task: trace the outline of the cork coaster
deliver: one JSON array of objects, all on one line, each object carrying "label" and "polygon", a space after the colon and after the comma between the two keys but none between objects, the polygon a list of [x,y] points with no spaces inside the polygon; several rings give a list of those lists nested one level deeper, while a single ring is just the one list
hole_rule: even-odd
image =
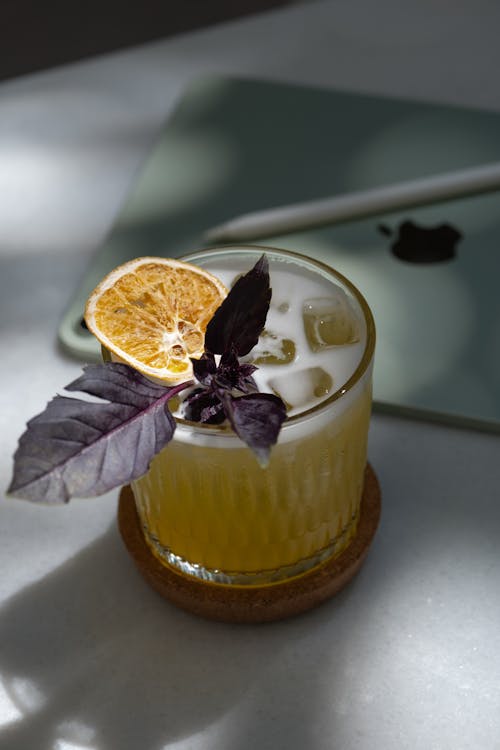
[{"label": "cork coaster", "polygon": [[318,605],[338,592],[351,580],[361,567],[378,526],[381,508],[381,496],[379,484],[372,467],[367,464],[357,534],[341,555],[289,580],[264,586],[235,586],[202,581],[161,563],[150,550],[144,538],[131,489],[127,486],[122,489],[119,500],[118,515],[119,530],[128,551],[142,575],[157,592],[177,606],[197,615],[224,622],[257,623],[282,619],[305,611]]}]

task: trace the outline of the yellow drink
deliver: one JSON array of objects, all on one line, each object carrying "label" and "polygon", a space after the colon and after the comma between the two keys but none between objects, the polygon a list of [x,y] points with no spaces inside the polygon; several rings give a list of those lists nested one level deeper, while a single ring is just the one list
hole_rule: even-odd
[{"label": "yellow drink", "polygon": [[[266,390],[274,390],[277,382],[285,401],[296,398],[296,392],[312,388],[309,400],[291,410],[266,468],[261,468],[252,453],[228,427],[187,423],[180,418],[174,438],[153,461],[147,474],[131,484],[147,542],[160,560],[189,574],[211,581],[244,585],[270,583],[299,574],[346,548],[355,534],[363,485],[371,401],[371,375],[375,333],[371,314],[364,300],[351,284],[327,267],[293,254],[265,249],[269,260],[274,309],[268,318],[272,331],[296,342],[296,360],[285,364],[261,365],[258,373]],[[308,346],[304,332],[297,329],[293,309],[302,316],[304,299],[324,302],[333,287],[345,290],[358,336],[343,345]],[[190,262],[201,265],[228,283],[238,270],[249,270],[264,249],[224,249],[188,257]],[[323,313],[318,327],[328,332],[329,321]],[[310,384],[311,373],[321,370],[322,377]],[[334,384],[325,394],[325,382]]]}]

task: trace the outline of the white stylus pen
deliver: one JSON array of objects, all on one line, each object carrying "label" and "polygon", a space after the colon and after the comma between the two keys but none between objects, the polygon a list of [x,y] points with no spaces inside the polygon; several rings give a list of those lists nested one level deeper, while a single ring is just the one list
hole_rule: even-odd
[{"label": "white stylus pen", "polygon": [[318,200],[282,206],[242,215],[210,229],[205,234],[205,239],[213,243],[240,240],[252,240],[365,217],[372,215],[496,190],[500,188],[500,162],[453,172],[341,195]]}]

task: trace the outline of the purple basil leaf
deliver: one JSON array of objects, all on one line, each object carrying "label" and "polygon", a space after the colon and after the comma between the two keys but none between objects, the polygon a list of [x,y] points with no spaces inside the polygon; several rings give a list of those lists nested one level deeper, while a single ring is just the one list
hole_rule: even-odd
[{"label": "purple basil leaf", "polygon": [[207,424],[215,424],[213,425],[222,424],[226,419],[223,404],[219,401],[208,404],[202,411],[200,417],[200,422]]},{"label": "purple basil leaf", "polygon": [[221,387],[230,390],[238,384],[240,364],[234,348],[230,346],[230,349],[221,356],[215,377],[215,381],[218,387]]},{"label": "purple basil leaf", "polygon": [[241,363],[239,369],[239,377],[244,379],[251,377],[254,372],[259,368],[253,364],[247,363]]},{"label": "purple basil leaf", "polygon": [[233,346],[237,355],[242,356],[246,355],[256,344],[264,326],[271,298],[271,289],[269,283],[269,272],[267,259],[264,254],[250,271],[238,279],[208,324],[205,335],[205,349],[215,354],[222,354],[227,351]]},{"label": "purple basil leaf", "polygon": [[248,363],[240,364],[233,347],[232,347],[222,355],[220,361],[214,381],[217,387],[221,387],[230,390],[236,389],[244,393],[258,392],[258,387],[252,375],[258,368],[253,365]]},{"label": "purple basil leaf", "polygon": [[221,394],[226,415],[233,429],[240,438],[253,450],[262,466],[266,466],[269,460],[270,450],[277,440],[281,426],[286,417],[286,409],[282,400],[275,395],[263,393],[256,393],[234,398],[226,392]]},{"label": "purple basil leaf", "polygon": [[258,392],[258,387],[256,382],[252,376],[253,372],[258,369],[256,366],[249,364],[240,364],[238,375],[238,380],[236,384],[236,388],[241,391],[248,394]]},{"label": "purple basil leaf", "polygon": [[184,402],[184,410],[183,415],[187,420],[195,422],[201,422],[211,424],[220,424],[226,419],[225,415],[223,405],[216,393],[212,390],[207,388],[197,388],[188,395]]},{"label": "purple basil leaf", "polygon": [[8,491],[18,497],[52,503],[66,502],[73,496],[85,497],[98,495],[129,482],[145,473],[153,457],[173,436],[175,422],[166,405],[167,400],[184,388],[186,384],[169,388],[151,382],[127,365],[119,363],[86,366],[82,376],[67,386],[67,390],[79,391],[98,396],[107,401],[98,403],[57,395],[47,406],[44,412],[29,421],[25,432],[21,437],[14,458],[14,475]]},{"label": "purple basil leaf", "polygon": [[201,383],[205,385],[210,384],[211,380],[217,369],[214,356],[211,352],[205,352],[200,359],[190,359],[193,367],[193,373],[196,379]]}]

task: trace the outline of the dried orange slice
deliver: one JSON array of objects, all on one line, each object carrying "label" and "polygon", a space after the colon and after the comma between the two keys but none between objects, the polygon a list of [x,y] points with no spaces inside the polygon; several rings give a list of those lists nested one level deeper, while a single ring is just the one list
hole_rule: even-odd
[{"label": "dried orange slice", "polygon": [[177,383],[190,378],[192,373],[190,358],[199,358],[204,350],[204,336],[207,324],[227,294],[227,289],[219,279],[199,267],[173,259],[152,257],[143,257],[128,262],[111,271],[99,284],[89,297],[85,313],[85,320],[88,328],[111,354],[114,360],[123,361],[146,375],[167,383]]}]

